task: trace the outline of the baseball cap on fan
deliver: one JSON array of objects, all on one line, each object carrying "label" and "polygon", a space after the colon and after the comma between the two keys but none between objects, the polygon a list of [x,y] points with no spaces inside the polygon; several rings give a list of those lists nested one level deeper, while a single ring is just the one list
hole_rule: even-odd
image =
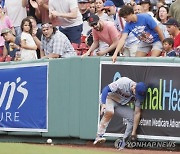
[{"label": "baseball cap on fan", "polygon": [[151,4],[150,0],[140,0],[139,4],[141,5],[142,4],[146,4],[147,3]]},{"label": "baseball cap on fan", "polygon": [[136,84],[136,98],[141,102],[143,102],[146,96],[147,88],[146,84],[144,82],[140,82]]},{"label": "baseball cap on fan", "polygon": [[104,2],[104,9],[108,8],[112,6],[116,6],[115,5],[111,0],[108,0]]},{"label": "baseball cap on fan", "polygon": [[91,14],[88,19],[89,25],[91,26],[98,23],[99,19],[99,17],[97,15],[93,14]]},{"label": "baseball cap on fan", "polygon": [[165,23],[163,24],[166,25],[173,25],[179,27],[179,25],[176,19],[172,18],[171,18]]},{"label": "baseball cap on fan", "polygon": [[78,0],[78,3],[89,3],[89,0]]},{"label": "baseball cap on fan", "polygon": [[12,33],[11,29],[7,28],[5,28],[1,30],[1,36],[4,34],[9,32]]}]

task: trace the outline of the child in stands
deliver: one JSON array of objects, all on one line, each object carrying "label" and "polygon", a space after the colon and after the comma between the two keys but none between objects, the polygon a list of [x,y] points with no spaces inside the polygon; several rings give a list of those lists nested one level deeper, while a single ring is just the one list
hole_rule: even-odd
[{"label": "child in stands", "polygon": [[163,49],[165,52],[165,56],[168,57],[176,57],[176,53],[174,49],[173,48],[174,44],[174,40],[171,38],[167,38],[163,40]]}]

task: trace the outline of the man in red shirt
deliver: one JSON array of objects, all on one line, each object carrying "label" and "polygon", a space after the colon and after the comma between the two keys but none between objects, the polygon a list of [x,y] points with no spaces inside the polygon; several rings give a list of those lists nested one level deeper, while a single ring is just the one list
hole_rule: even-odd
[{"label": "man in red shirt", "polygon": [[167,26],[167,30],[172,37],[173,37],[174,41],[174,48],[180,48],[180,34],[179,25],[176,19],[172,18],[171,18],[165,23],[163,24]]}]

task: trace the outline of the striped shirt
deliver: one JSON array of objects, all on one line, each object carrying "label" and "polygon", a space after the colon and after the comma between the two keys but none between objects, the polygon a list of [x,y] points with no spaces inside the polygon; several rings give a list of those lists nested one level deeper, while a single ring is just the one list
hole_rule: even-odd
[{"label": "striped shirt", "polygon": [[51,53],[54,53],[59,55],[64,58],[74,56],[76,56],[76,51],[75,53],[74,49],[69,40],[64,34],[57,30],[54,35],[53,33],[50,38],[46,38],[45,36],[42,36],[41,41],[41,48],[44,52],[46,56],[47,55]]}]

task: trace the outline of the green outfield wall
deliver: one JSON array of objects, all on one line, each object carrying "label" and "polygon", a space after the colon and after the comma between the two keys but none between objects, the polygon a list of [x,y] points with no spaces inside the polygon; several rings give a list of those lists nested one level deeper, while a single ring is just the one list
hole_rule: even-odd
[{"label": "green outfield wall", "polygon": [[[96,135],[98,119],[98,111],[99,107],[98,103],[99,97],[100,68],[100,61],[111,61],[111,57],[91,57],[83,58],[78,57],[74,58],[60,59],[42,60],[34,61],[29,63],[38,63],[49,62],[48,87],[48,132],[44,133],[28,132],[14,132],[0,131],[0,136],[2,136],[5,141],[10,136],[19,136],[23,137],[34,136],[38,138],[50,138],[48,137],[57,138],[74,138],[90,140],[94,139]],[[137,58],[119,57],[117,61],[132,62],[149,62],[176,63],[180,63],[180,58],[166,58],[162,57],[154,58],[146,57],[148,58]],[[17,65],[29,62],[9,62],[5,63],[0,63],[0,66],[13,65]],[[13,138],[10,139],[13,141]]]}]

